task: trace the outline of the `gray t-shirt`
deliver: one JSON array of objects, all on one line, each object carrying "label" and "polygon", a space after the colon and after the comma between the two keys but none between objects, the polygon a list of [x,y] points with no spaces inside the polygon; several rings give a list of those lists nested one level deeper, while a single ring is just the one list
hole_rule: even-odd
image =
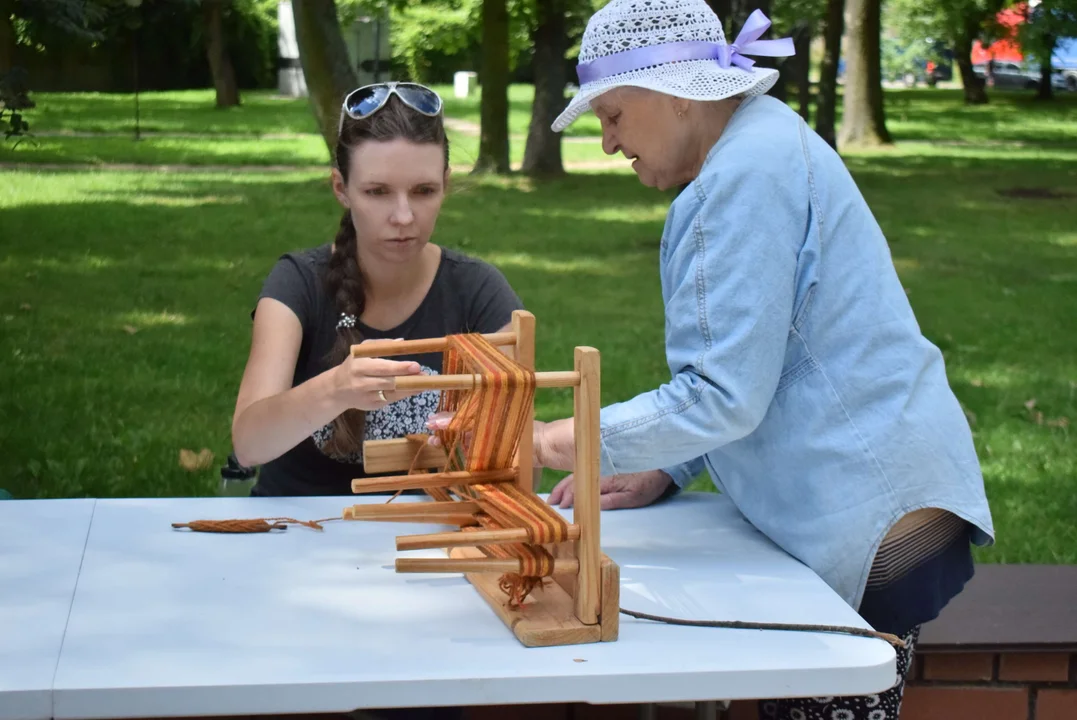
[{"label": "gray t-shirt", "polygon": [[[429,292],[415,312],[400,325],[385,332],[358,323],[363,339],[422,339],[470,332],[491,333],[510,323],[512,312],[524,306],[500,271],[488,263],[443,247],[441,261]],[[332,247],[327,243],[319,247],[285,254],[279,259],[265,281],[259,298],[275,298],[293,310],[303,327],[303,336],[292,385],[296,386],[332,367],[327,358],[334,344],[341,315],[324,284]],[[331,433],[331,425],[327,425],[278,458],[262,466],[252,494],[279,496],[314,495],[351,495],[351,480],[367,476],[362,467],[361,452],[348,457],[330,457],[322,450]],[[366,414],[365,439],[387,439],[426,431],[425,421],[437,408],[439,393],[430,390]],[[442,354],[430,353],[392,358],[418,361],[426,374],[440,374]]]}]

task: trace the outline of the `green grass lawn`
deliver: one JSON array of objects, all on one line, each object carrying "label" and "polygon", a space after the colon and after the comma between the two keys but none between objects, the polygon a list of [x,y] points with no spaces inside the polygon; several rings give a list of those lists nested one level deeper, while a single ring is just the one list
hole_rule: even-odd
[{"label": "green grass lawn", "polygon": [[[230,449],[229,422],[249,340],[249,310],[271,264],[281,252],[330,240],[340,217],[323,169],[275,172],[0,170],[0,385],[0,485],[18,497],[215,495],[219,466]],[[1077,303],[1077,150],[1063,147],[1063,124],[1073,121],[1074,103],[1038,107],[1016,96],[966,111],[947,93],[911,92],[889,96],[899,147],[846,157],[890,241],[894,258],[924,331],[945,353],[950,378],[973,427],[999,534],[999,546],[978,555],[985,562],[1077,562],[1077,451],[1071,421],[1077,418],[1077,345],[1072,312]],[[603,402],[625,399],[666,379],[656,254],[669,196],[642,187],[631,173],[577,172],[558,182],[461,176],[438,224],[437,241],[498,263],[538,318],[538,363],[544,370],[570,367],[574,344],[594,345],[603,352]],[[319,139],[303,137],[306,107],[247,95],[242,113],[219,116],[183,105],[189,93],[161,102],[158,127],[179,134],[211,121],[231,138],[169,138],[178,162],[236,142],[213,163],[318,165]],[[86,98],[79,115],[102,131],[123,130],[123,100]],[[78,140],[100,160],[121,154],[98,143],[122,138],[64,138],[51,163],[76,161]],[[309,142],[311,155],[302,162],[248,162],[275,153],[272,143]],[[540,418],[559,417],[572,409],[569,394],[544,390],[537,405]],[[216,455],[210,469],[189,471],[180,466],[179,452],[206,447]],[[1048,188],[1060,197],[1011,197],[999,192],[1011,188]],[[254,140],[274,124],[286,124],[299,138]],[[56,111],[53,130],[81,131],[73,118]],[[162,163],[159,145],[142,164]],[[514,124],[528,114],[517,107]]]},{"label": "green grass lawn", "polygon": [[[13,151],[0,148],[0,163],[41,164],[130,164],[142,166],[168,165],[219,166],[284,166],[308,169],[315,166],[328,166],[328,153],[320,135],[308,134],[287,137],[267,138],[240,135],[187,137],[171,135],[147,136],[139,140],[108,135],[98,137],[46,135],[35,138],[36,144],[25,141]],[[447,133],[450,141],[450,161],[457,170],[470,170],[478,156],[479,140],[477,136],[449,129]],[[620,155],[611,160],[602,150],[598,142],[564,143],[563,150],[565,163],[597,162],[629,165]],[[523,162],[524,141],[512,141],[510,145],[510,161],[516,169]]]},{"label": "green grass lawn", "polygon": [[[284,99],[264,91],[244,93],[240,107],[218,110],[213,107],[213,91],[146,92],[139,97],[139,138],[135,137],[134,96],[127,95],[44,93],[34,95],[39,107],[25,112],[33,136],[12,149],[14,142],[0,143],[0,163],[37,164],[90,164],[223,166],[228,165],[313,167],[326,165],[330,157],[314,123],[307,99]],[[531,95],[529,88],[512,87],[511,132],[524,134],[510,138],[510,160],[516,168],[523,161]],[[471,169],[478,155],[478,134],[450,129],[451,163],[460,170]],[[564,143],[563,152],[566,163],[610,162],[595,137],[586,142]],[[479,99],[453,100],[451,87],[442,88],[449,118],[478,123]]]},{"label": "green grass lawn", "polygon": [[[142,93],[139,99],[141,139],[135,140],[134,96],[130,95],[43,93],[36,95],[39,107],[25,113],[37,143],[25,141],[12,151],[10,143],[0,144],[0,163],[56,163],[214,166],[235,165],[311,167],[328,163],[328,154],[314,124],[307,99],[283,99],[268,91],[245,91],[241,107],[215,110],[211,90]],[[1077,124],[1077,94],[1060,94],[1052,104],[1037,103],[1028,93],[997,92],[987,106],[965,107],[957,90],[895,90],[887,92],[889,127],[903,154],[937,152],[926,146],[964,149],[965,154],[996,159],[999,152],[1021,151],[1071,154],[1077,151],[1072,139]],[[592,114],[585,114],[564,134],[572,140],[562,145],[564,161],[569,165],[610,161],[599,144],[600,127]],[[522,162],[530,118],[531,86],[510,87],[510,160],[516,168]],[[480,98],[454,99],[451,86],[436,86],[446,102],[447,117],[478,125]],[[478,136],[450,130],[451,162],[460,169],[471,168],[478,154]]]}]

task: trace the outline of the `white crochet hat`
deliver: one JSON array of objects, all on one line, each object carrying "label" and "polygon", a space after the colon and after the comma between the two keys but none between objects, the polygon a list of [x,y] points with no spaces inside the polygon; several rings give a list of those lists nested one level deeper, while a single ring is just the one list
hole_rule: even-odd
[{"label": "white crochet hat", "polygon": [[577,70],[581,88],[551,127],[560,132],[588,109],[592,99],[617,86],[636,86],[692,100],[718,100],[740,94],[759,95],[770,89],[777,80],[778,70],[753,67],[754,62],[743,55],[789,56],[793,54],[792,39],[757,40],[770,27],[770,22],[758,9],[751,14],[732,45],[727,44],[720,20],[704,0],[613,0],[589,19],[582,41]]}]

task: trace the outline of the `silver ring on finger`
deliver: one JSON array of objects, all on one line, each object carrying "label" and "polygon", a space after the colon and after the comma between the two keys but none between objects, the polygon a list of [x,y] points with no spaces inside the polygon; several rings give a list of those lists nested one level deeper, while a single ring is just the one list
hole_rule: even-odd
[{"label": "silver ring on finger", "polygon": [[383,391],[378,389],[377,394],[380,400],[384,403],[388,403],[388,401]]}]

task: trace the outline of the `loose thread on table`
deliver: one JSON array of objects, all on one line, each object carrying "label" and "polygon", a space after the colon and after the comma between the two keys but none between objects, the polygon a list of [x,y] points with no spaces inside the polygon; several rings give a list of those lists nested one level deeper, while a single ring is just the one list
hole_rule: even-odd
[{"label": "loose thread on table", "polygon": [[847,626],[821,625],[782,623],[766,623],[739,621],[717,621],[680,619],[648,614],[621,608],[620,613],[636,618],[678,625],[732,629],[770,630],[816,632],[846,634],[884,640],[896,647],[903,648],[907,645],[903,640],[895,635],[862,628]]},{"label": "loose thread on table", "polygon": [[321,523],[344,519],[337,517],[305,521],[284,517],[247,519],[197,520],[185,523],[176,522],[171,524],[174,529],[186,528],[196,532],[227,533],[251,533],[268,532],[272,530],[285,530],[289,524],[296,524],[318,530],[323,530]]}]

